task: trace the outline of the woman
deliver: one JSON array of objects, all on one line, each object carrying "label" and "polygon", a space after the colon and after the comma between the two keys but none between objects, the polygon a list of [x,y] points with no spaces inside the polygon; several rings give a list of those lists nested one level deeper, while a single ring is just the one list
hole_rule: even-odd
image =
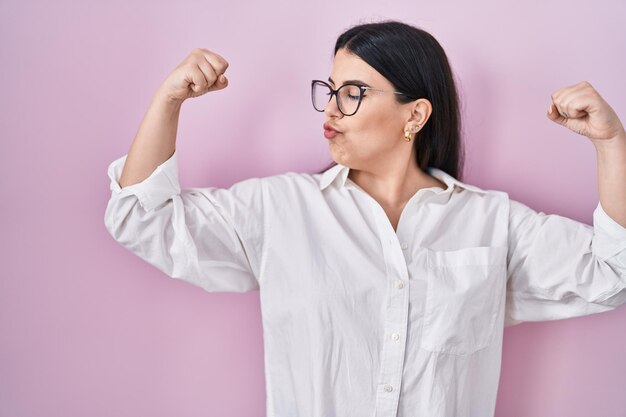
[{"label": "woman", "polygon": [[492,416],[495,410],[504,326],[526,321],[562,319],[611,310],[626,302],[626,133],[617,115],[586,81],[553,93],[548,118],[590,138],[598,150],[600,201],[595,211],[593,228],[568,218],[536,212],[501,191],[486,190],[461,182],[462,161],[457,95],[447,57],[438,42],[425,31],[400,22],[388,21],[354,26],[338,37],[330,78],[312,82],[313,106],[326,114],[325,134],[335,164],[318,174],[292,173],[244,180],[227,189],[211,187],[180,190],[175,142],[178,117],[183,100],[227,87],[226,60],[212,51],[197,48],[169,75],[155,95],[129,153],[109,166],[112,194],[105,216],[106,227],[117,241],[171,277],[183,279],[208,291],[260,291],[266,366],[267,416],[412,416]]}]

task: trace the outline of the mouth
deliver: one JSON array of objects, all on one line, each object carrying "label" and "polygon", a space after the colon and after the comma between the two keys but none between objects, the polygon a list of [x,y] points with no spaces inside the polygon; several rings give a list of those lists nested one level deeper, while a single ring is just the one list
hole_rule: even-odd
[{"label": "mouth", "polygon": [[333,131],[334,131],[338,133],[342,133],[341,132],[334,128],[332,125],[327,122],[323,125],[324,130]]},{"label": "mouth", "polygon": [[326,130],[325,128],[324,132],[324,136],[328,139],[332,139],[339,134],[341,133],[334,130]]},{"label": "mouth", "polygon": [[331,139],[335,137],[337,135],[341,133],[333,127],[328,123],[324,123],[323,127],[324,131],[324,135],[327,139]]}]

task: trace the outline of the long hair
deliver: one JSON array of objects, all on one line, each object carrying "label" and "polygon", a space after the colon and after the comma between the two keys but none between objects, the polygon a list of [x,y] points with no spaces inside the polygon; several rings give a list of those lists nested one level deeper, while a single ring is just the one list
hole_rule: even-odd
[{"label": "long hair", "polygon": [[[390,81],[396,90],[403,91],[406,95],[393,95],[398,103],[408,103],[421,98],[427,98],[432,106],[432,113],[423,128],[417,133],[413,144],[416,156],[416,163],[421,170],[425,171],[427,167],[435,167],[462,181],[464,156],[461,139],[461,118],[457,93],[452,71],[444,50],[434,37],[422,29],[394,20],[387,20],[382,22],[361,24],[350,28],[340,35],[336,42],[333,56],[342,48],[359,57]],[[337,164],[333,162],[319,172],[319,174]]]}]

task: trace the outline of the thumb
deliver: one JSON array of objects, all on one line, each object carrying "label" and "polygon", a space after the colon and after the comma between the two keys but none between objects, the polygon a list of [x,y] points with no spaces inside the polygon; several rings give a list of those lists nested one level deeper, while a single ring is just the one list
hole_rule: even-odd
[{"label": "thumb", "polygon": [[584,136],[588,136],[588,128],[587,123],[584,119],[572,117],[568,118],[561,115],[552,103],[547,113],[547,117],[553,121],[573,131],[574,132]]},{"label": "thumb", "polygon": [[567,119],[558,112],[555,105],[554,104],[550,104],[547,115],[548,118],[555,122],[563,125],[565,124]]},{"label": "thumb", "polygon": [[224,74],[220,74],[214,84],[210,87],[208,91],[215,91],[220,90],[226,88],[228,84],[228,80]]}]

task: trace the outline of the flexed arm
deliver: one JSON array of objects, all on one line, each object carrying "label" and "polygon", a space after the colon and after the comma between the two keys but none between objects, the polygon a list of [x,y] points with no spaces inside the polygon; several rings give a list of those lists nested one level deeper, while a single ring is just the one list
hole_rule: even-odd
[{"label": "flexed arm", "polygon": [[547,113],[548,118],[592,140],[598,152],[600,201],[593,214],[593,227],[560,215],[540,213],[517,201],[510,200],[509,223],[509,239],[507,295],[505,326],[525,321],[546,321],[582,316],[611,310],[626,303],[626,135],[623,127],[614,111],[586,81],[573,86],[560,89],[551,96],[553,101]]},{"label": "flexed arm", "polygon": [[175,148],[176,136],[179,117],[182,104],[187,98],[197,97],[211,91],[221,90],[227,87],[228,81],[223,74],[228,66],[228,62],[219,55],[206,49],[196,48],[172,71],[159,88],[153,97],[149,107],[132,144],[119,181],[120,186],[125,187],[143,181],[161,164],[173,155]]},{"label": "flexed arm", "polygon": [[578,84],[560,89],[552,94],[553,105],[551,104],[547,114],[548,118],[564,126],[577,133],[588,137],[596,147],[598,162],[598,174],[600,203],[605,212],[614,220],[626,229],[626,133],[623,126],[614,110],[609,105],[588,82],[583,81]]},{"label": "flexed arm", "polygon": [[113,161],[108,168],[111,192],[104,218],[106,228],[118,243],[171,277],[182,279],[210,291],[244,292],[259,288],[257,278],[260,274],[265,230],[263,181],[258,178],[251,178],[235,184],[228,189],[213,187],[195,187],[182,190],[178,180],[178,161],[174,146],[180,106],[186,98],[199,96],[211,91],[225,88],[228,83],[223,74],[228,64],[224,59],[206,49],[195,49],[168,77],[155,95],[128,154]]}]

